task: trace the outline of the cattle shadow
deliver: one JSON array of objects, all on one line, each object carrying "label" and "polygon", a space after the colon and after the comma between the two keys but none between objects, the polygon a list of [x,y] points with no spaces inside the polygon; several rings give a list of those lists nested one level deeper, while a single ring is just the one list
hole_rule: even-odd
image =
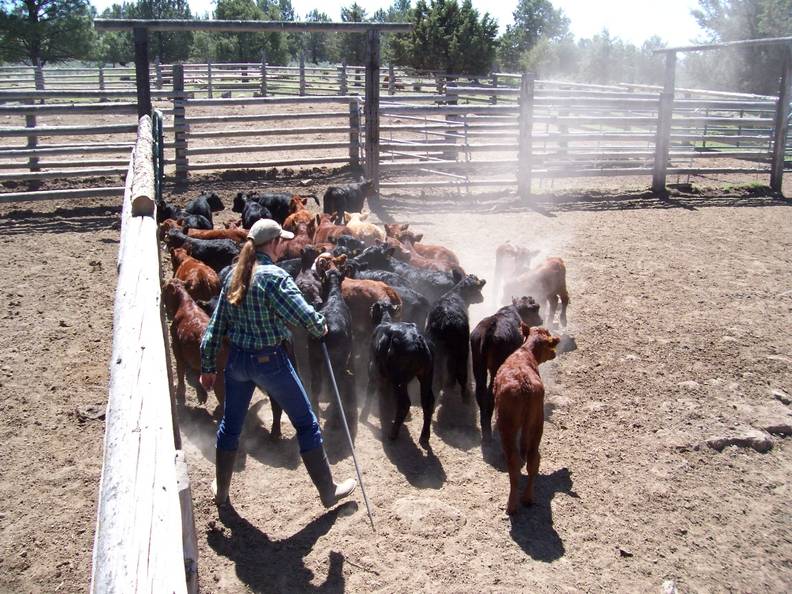
[{"label": "cattle shadow", "polygon": [[[532,559],[548,563],[557,560],[565,554],[565,548],[563,542],[553,525],[551,503],[556,494],[565,494],[578,499],[578,495],[572,489],[573,484],[569,468],[561,468],[548,475],[539,474],[534,480],[534,504],[528,507],[521,507],[511,518],[510,536]],[[520,489],[524,489],[528,476],[521,476]]]},{"label": "cattle shadow", "polygon": [[456,384],[452,389],[444,390],[439,399],[435,417],[434,432],[446,444],[459,450],[466,451],[476,447],[481,441],[481,434],[477,424],[478,408],[472,394],[467,402],[463,401]]},{"label": "cattle shadow", "polygon": [[597,212],[631,210],[657,210],[680,209],[693,211],[704,208],[725,207],[747,207],[792,206],[792,200],[763,188],[747,188],[736,191],[714,189],[690,193],[671,192],[664,194],[648,191],[616,192],[588,190],[553,193],[538,193],[526,199],[519,198],[511,192],[499,193],[484,193],[456,196],[441,193],[433,194],[431,200],[417,198],[413,195],[402,195],[394,194],[382,197],[372,210],[383,222],[394,222],[404,220],[405,215],[420,214],[476,213],[481,215],[535,212],[547,217],[564,212]]},{"label": "cattle shadow", "polygon": [[284,539],[274,540],[236,512],[231,504],[218,509],[220,521],[229,533],[214,528],[207,535],[207,544],[219,555],[227,558],[234,563],[237,577],[254,592],[301,593],[341,593],[345,591],[345,582],[343,567],[345,559],[341,552],[330,551],[327,576],[321,585],[317,586],[311,583],[314,577],[313,572],[305,566],[304,558],[311,552],[319,538],[327,534],[334,524],[338,516],[349,508],[356,507],[356,503],[349,502],[319,516],[298,532]]},{"label": "cattle shadow", "polygon": [[429,449],[425,451],[416,445],[405,426],[398,438],[392,441],[386,438],[383,441],[383,450],[388,458],[412,486],[421,489],[441,489],[446,480],[447,476],[441,462],[434,453],[430,445]]},{"label": "cattle shadow", "polygon": [[[448,478],[440,461],[431,448],[431,441],[438,438],[432,434],[430,438],[430,448],[425,451],[417,445],[406,423],[402,427],[396,440],[390,440],[386,431],[382,429],[383,419],[393,419],[389,399],[384,398],[378,403],[372,403],[372,414],[380,419],[380,424],[376,425],[368,419],[359,423],[366,426],[376,435],[383,445],[383,451],[391,462],[413,487],[424,489],[440,489]],[[414,414],[422,415],[422,411],[411,408],[408,418]],[[390,420],[385,423],[390,428]]]},{"label": "cattle shadow", "polygon": [[48,212],[28,209],[13,210],[0,216],[0,236],[6,235],[10,236],[34,233],[62,233],[66,232],[83,233],[90,233],[105,230],[109,230],[119,221],[120,213],[120,205],[107,206],[81,206],[66,208],[60,207]]}]

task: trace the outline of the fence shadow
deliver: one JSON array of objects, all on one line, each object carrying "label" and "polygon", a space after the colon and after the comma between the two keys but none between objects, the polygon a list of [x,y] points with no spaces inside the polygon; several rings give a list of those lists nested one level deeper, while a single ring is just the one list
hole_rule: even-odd
[{"label": "fence shadow", "polygon": [[34,233],[62,233],[66,232],[83,233],[89,233],[113,228],[118,224],[121,210],[120,205],[104,206],[79,206],[67,208],[60,207],[48,212],[28,209],[13,210],[0,216],[0,236],[7,235],[11,236]]},{"label": "fence shadow", "polygon": [[760,188],[748,188],[737,191],[711,189],[690,193],[673,192],[665,196],[649,191],[624,192],[588,191],[537,194],[525,199],[515,196],[513,192],[480,193],[467,195],[433,192],[430,200],[425,196],[388,194],[372,206],[372,211],[384,222],[402,221],[408,214],[453,213],[503,214],[533,212],[549,217],[565,212],[596,212],[626,210],[675,209],[696,210],[701,208],[730,207],[792,206],[792,200]]},{"label": "fence shadow", "polygon": [[218,555],[223,556],[234,562],[237,577],[254,592],[272,592],[285,593],[289,592],[342,593],[346,589],[343,568],[345,558],[341,552],[331,551],[329,555],[328,573],[323,583],[317,587],[311,583],[314,577],[313,572],[305,566],[304,558],[312,550],[318,539],[328,533],[339,515],[356,506],[356,502],[349,502],[325,513],[291,536],[280,540],[274,540],[240,515],[230,504],[219,509],[220,522],[227,528],[228,532],[217,529],[208,531],[207,543]]},{"label": "fence shadow", "polygon": [[[572,489],[572,481],[571,474],[568,468],[562,468],[549,475],[538,475],[535,480],[534,489],[535,502],[532,506],[519,509],[515,515],[511,517],[510,536],[532,559],[549,563],[563,556],[565,549],[563,542],[553,526],[551,503],[554,496],[559,492],[577,498],[578,496]],[[519,487],[523,489],[528,477],[522,476]],[[502,496],[505,504],[507,488]],[[508,485],[507,480],[503,486]]]}]

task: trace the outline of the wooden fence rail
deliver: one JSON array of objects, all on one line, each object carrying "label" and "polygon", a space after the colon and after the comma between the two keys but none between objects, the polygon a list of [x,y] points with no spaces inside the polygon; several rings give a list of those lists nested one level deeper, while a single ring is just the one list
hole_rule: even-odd
[{"label": "wooden fence rail", "polygon": [[103,466],[101,478],[91,584],[91,592],[197,592],[196,554],[193,544],[194,530],[184,531],[184,517],[192,521],[192,508],[189,502],[189,483],[185,482],[184,455],[176,449],[177,430],[174,425],[161,300],[161,276],[155,212],[156,172],[156,128],[148,115],[140,119],[136,144],[130,161],[123,201],[117,284],[113,325],[113,338]]}]

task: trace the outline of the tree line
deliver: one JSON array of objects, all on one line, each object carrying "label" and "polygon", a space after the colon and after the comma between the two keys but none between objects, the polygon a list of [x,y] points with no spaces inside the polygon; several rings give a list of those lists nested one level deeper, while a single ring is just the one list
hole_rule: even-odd
[{"label": "tree line", "polygon": [[[667,45],[656,35],[640,45],[631,44],[604,30],[590,38],[574,39],[568,17],[549,0],[518,0],[510,23],[500,35],[496,21],[488,14],[477,11],[468,0],[394,0],[390,7],[370,14],[355,1],[341,9],[342,22],[409,22],[414,26],[409,34],[385,34],[382,44],[382,62],[420,70],[479,76],[495,71],[533,71],[541,77],[602,84],[621,82],[661,84],[663,74],[663,57],[653,52]],[[110,64],[132,62],[133,46],[130,32],[95,33],[91,21],[97,15],[89,0],[0,0],[0,60],[44,64],[73,59]],[[149,56],[166,64],[180,61],[259,62],[264,55],[270,64],[293,64],[302,53],[308,62],[361,64],[365,61],[366,37],[355,33],[217,33],[197,32],[151,32]],[[781,48],[767,47],[683,55],[678,72],[679,85],[776,94],[783,56]],[[792,35],[792,0],[698,0],[698,8],[692,12],[702,31],[702,43]],[[218,0],[213,14],[193,15],[186,0],[136,0],[113,5],[100,13],[103,18],[269,20],[293,21],[298,18],[290,0]],[[304,21],[331,22],[329,15],[317,8],[299,17]]]}]

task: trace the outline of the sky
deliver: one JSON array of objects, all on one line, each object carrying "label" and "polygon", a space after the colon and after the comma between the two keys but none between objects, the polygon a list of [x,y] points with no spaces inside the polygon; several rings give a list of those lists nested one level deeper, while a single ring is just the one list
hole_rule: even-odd
[{"label": "sky", "polygon": [[[589,37],[607,28],[611,35],[638,45],[653,35],[658,35],[670,45],[688,45],[702,34],[690,12],[698,4],[697,0],[552,0],[554,7],[562,9],[570,20],[570,30],[578,38]],[[512,13],[517,1],[489,0],[472,0],[475,7],[481,12],[487,11],[498,21],[501,33],[512,21]],[[298,16],[303,16],[314,8],[319,8],[335,20],[340,20],[340,6],[351,4],[352,0],[291,0]],[[212,13],[214,0],[188,0],[194,14]],[[357,0],[371,14],[380,8],[387,8],[393,0]],[[91,0],[99,12],[115,2],[112,0]]]}]

